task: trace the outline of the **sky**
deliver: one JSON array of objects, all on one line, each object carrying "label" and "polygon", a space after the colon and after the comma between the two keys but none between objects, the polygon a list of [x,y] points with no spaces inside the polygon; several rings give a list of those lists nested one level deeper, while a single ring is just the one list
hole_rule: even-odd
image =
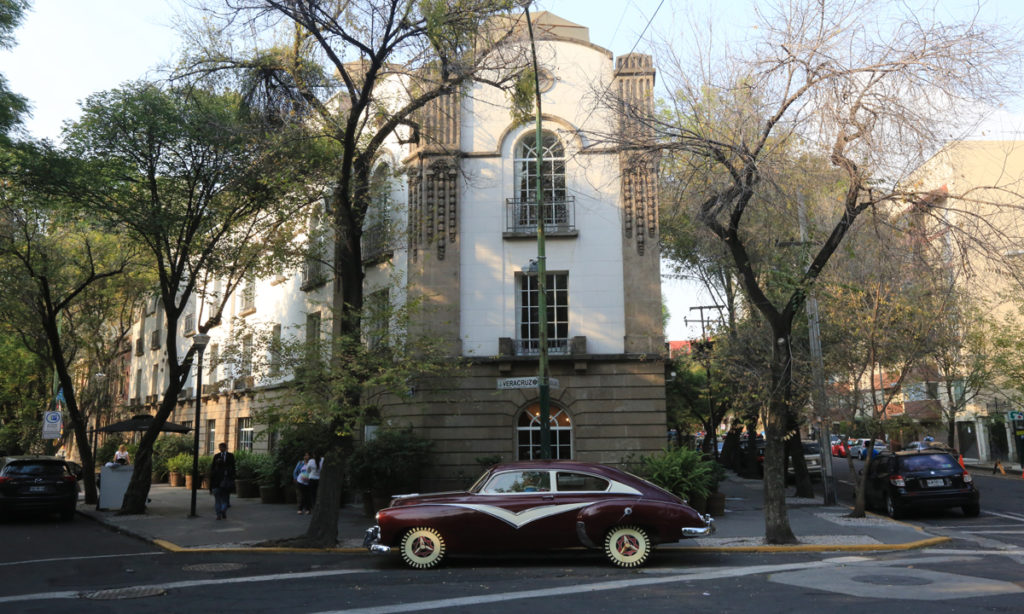
[{"label": "sky", "polygon": [[[34,5],[15,34],[17,45],[13,50],[0,52],[0,71],[6,75],[11,89],[29,99],[33,109],[25,128],[36,138],[58,139],[63,123],[79,117],[79,103],[92,93],[112,88],[126,81],[142,78],[162,64],[173,59],[180,43],[172,22],[185,5],[183,0],[32,0]],[[651,53],[650,38],[671,36],[674,29],[687,22],[684,12],[695,0],[539,0],[538,7],[589,28],[591,42],[620,55],[634,51]],[[665,337],[672,340],[690,339],[700,334],[697,312],[690,307],[710,303],[693,284],[663,278],[663,296],[671,315]],[[707,1],[725,27],[739,28],[749,15],[751,2],[742,0]],[[982,3],[981,13],[1006,22],[1021,22],[1024,17],[1024,0],[990,0]],[[1001,134],[1020,125],[1013,116],[989,126],[987,136]],[[957,11],[976,4],[970,0],[942,0],[942,10]]]}]

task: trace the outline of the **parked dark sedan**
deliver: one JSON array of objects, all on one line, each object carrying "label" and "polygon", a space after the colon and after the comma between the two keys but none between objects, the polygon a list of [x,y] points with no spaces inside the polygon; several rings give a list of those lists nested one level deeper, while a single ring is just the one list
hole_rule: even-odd
[{"label": "parked dark sedan", "polygon": [[694,510],[677,497],[643,479],[617,469],[593,463],[554,460],[548,461],[526,461],[496,465],[485,472],[467,492],[403,495],[393,498],[390,507],[377,512],[377,526],[368,529],[365,544],[372,552],[388,552],[397,547],[405,563],[414,568],[430,568],[440,563],[448,552],[461,553],[502,552],[576,547],[601,548],[614,566],[637,567],[646,562],[656,544],[710,534],[713,530],[713,519]]},{"label": "parked dark sedan", "polygon": [[980,496],[971,476],[950,453],[937,450],[921,450],[917,451],[883,452],[873,458],[869,464],[865,492],[866,504],[884,510],[891,518],[900,518],[909,511],[960,507],[965,516],[973,517],[980,513]]},{"label": "parked dark sedan", "polygon": [[59,513],[62,519],[69,520],[73,518],[78,497],[77,475],[69,464],[63,458],[43,456],[15,456],[0,458],[0,513],[22,512]]}]

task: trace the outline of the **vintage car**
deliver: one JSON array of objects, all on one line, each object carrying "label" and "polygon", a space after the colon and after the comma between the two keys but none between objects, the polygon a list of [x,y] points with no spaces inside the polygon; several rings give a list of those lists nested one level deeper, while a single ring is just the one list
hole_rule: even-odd
[{"label": "vintage car", "polygon": [[486,471],[467,492],[400,495],[376,515],[377,525],[368,529],[364,543],[372,552],[385,553],[397,549],[408,566],[421,569],[437,566],[448,553],[501,552],[579,547],[602,548],[609,561],[620,567],[637,567],[646,562],[656,544],[710,534],[715,529],[710,515],[702,515],[675,496],[645,480],[618,469],[591,463],[555,460],[497,464]]}]

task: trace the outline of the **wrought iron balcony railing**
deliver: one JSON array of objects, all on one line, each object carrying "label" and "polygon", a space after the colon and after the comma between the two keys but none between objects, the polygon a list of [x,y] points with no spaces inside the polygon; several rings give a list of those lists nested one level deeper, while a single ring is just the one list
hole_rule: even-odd
[{"label": "wrought iron balcony railing", "polygon": [[[575,196],[567,196],[563,199],[544,203],[539,208],[536,202],[513,198],[506,199],[506,232],[519,233],[535,232],[539,220],[543,221],[546,232],[554,233],[575,231]],[[543,209],[543,215],[538,215],[539,209]]]},{"label": "wrought iron balcony railing", "polygon": [[[522,356],[539,355],[540,351],[540,343],[539,339],[514,339],[514,351],[516,356]],[[569,338],[548,338],[548,353],[558,355],[566,355],[570,353],[570,342]]]}]

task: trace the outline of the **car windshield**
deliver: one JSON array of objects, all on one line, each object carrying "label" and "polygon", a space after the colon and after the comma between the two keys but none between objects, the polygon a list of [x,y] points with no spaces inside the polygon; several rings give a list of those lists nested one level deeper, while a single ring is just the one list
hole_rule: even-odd
[{"label": "car windshield", "polygon": [[923,454],[907,456],[901,458],[901,466],[904,471],[910,472],[934,469],[950,469],[958,465],[957,461],[951,456],[947,454]]},{"label": "car windshield", "polygon": [[7,466],[4,471],[5,475],[11,477],[63,477],[65,474],[65,466],[59,463],[49,463],[33,462],[31,463],[13,463]]},{"label": "car windshield", "polygon": [[816,454],[820,453],[820,445],[816,442],[802,442],[803,449],[805,454]]}]

